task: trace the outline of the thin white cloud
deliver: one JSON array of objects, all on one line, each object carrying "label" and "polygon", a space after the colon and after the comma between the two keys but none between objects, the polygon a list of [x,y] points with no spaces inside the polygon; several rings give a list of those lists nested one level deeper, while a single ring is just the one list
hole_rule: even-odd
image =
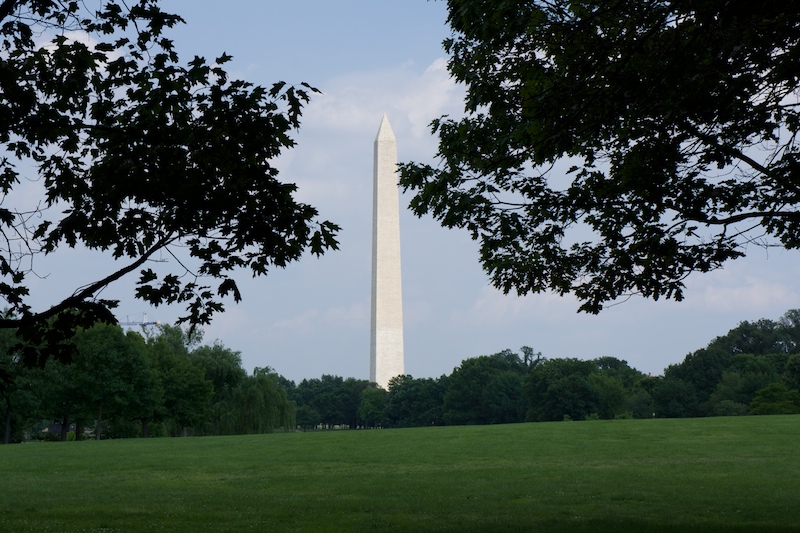
[{"label": "thin white cloud", "polygon": [[800,297],[793,286],[764,279],[749,277],[742,279],[733,280],[736,285],[710,285],[703,288],[699,294],[695,294],[688,304],[694,307],[699,307],[718,310],[723,309],[730,311],[737,310],[747,311],[762,310],[777,308],[788,309],[800,303]]},{"label": "thin white cloud", "polygon": [[797,286],[798,260],[800,256],[797,251],[776,251],[768,255],[752,249],[746,257],[727,263],[724,268],[707,274],[694,274],[687,280],[686,299],[682,304],[685,308],[718,312],[749,314],[755,312],[764,313],[764,317],[793,308],[800,307],[800,293]]},{"label": "thin white cloud", "polygon": [[[444,59],[439,58],[421,71],[409,63],[382,70],[349,74],[330,80],[323,89],[324,94],[315,96],[305,112],[304,127],[323,131],[334,131],[340,134],[376,130],[383,112],[387,112],[396,134],[403,134],[404,138],[424,138],[429,142],[429,124],[434,118],[449,112],[454,113],[459,111],[463,99],[456,85],[444,67]],[[412,135],[406,135],[407,129]]]},{"label": "thin white cloud", "polygon": [[345,306],[336,307],[327,309],[323,315],[323,319],[326,324],[338,327],[358,328],[369,322],[369,312],[368,305],[364,302],[358,302]]},{"label": "thin white cloud", "polygon": [[276,321],[271,324],[270,328],[277,330],[306,331],[312,331],[320,313],[317,309],[310,309],[299,315],[289,318]]},{"label": "thin white cloud", "polygon": [[309,309],[295,316],[273,322],[270,327],[275,330],[299,332],[317,332],[331,328],[361,328],[364,324],[368,324],[369,316],[366,304],[357,302],[349,305],[333,307],[321,311],[317,309]]},{"label": "thin white cloud", "polygon": [[460,114],[463,100],[463,88],[456,85],[446,69],[446,62],[445,58],[439,58],[427,67],[421,78],[424,91],[417,93],[411,93],[405,98],[401,100],[403,108],[407,108],[407,116],[411,126],[410,131],[414,139],[423,139],[427,141],[430,137],[430,122],[435,118],[448,113],[454,115]]},{"label": "thin white cloud", "polygon": [[219,339],[223,343],[233,341],[234,338],[247,334],[261,325],[256,322],[254,315],[247,312],[245,308],[240,305],[230,304],[226,306],[225,312],[217,315],[210,325],[204,327],[204,337],[207,342],[211,339]]},{"label": "thin white cloud", "polygon": [[320,209],[323,217],[346,221],[353,214],[353,206],[371,203],[372,143],[383,113],[387,113],[398,141],[399,160],[428,160],[435,154],[436,142],[429,130],[430,121],[444,113],[455,114],[462,105],[461,94],[447,72],[442,58],[424,68],[420,69],[409,63],[377,71],[353,73],[332,79],[320,87],[325,94],[315,95],[304,111],[301,128],[295,137],[299,145],[276,159],[275,164],[280,171],[281,179],[298,183],[297,198]]},{"label": "thin white cloud", "polygon": [[550,292],[520,296],[513,294],[505,294],[491,286],[485,286],[480,289],[471,305],[465,309],[454,310],[451,316],[451,321],[456,324],[485,326],[490,325],[500,325],[507,326],[522,319],[527,322],[533,319],[551,321],[560,318],[573,317],[579,306],[577,299],[571,294],[563,297]]}]

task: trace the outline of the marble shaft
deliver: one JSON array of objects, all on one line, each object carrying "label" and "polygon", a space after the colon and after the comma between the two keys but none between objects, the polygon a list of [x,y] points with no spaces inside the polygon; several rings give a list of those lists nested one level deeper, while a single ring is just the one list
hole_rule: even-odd
[{"label": "marble shaft", "polygon": [[396,140],[388,120],[384,113],[374,145],[372,275],[371,323],[370,380],[388,390],[388,384],[391,378],[404,374],[404,359],[399,216],[399,202]]}]

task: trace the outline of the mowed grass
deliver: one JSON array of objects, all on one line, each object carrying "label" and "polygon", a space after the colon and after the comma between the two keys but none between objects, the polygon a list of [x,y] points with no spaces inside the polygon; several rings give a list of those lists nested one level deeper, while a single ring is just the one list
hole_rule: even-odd
[{"label": "mowed grass", "polygon": [[616,531],[680,532],[689,531],[800,531],[800,415],[670,420],[635,420],[568,422],[468,427],[437,427],[399,430],[336,431],[248,436],[22,444],[0,447],[0,531],[17,531]]}]

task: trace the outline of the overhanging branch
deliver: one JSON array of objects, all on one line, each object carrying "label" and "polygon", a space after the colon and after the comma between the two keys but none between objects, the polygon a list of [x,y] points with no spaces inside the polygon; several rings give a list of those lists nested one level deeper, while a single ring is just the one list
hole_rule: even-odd
[{"label": "overhanging branch", "polygon": [[742,161],[758,172],[770,178],[774,179],[775,177],[771,170],[747,155],[739,149],[735,147],[719,143],[717,139],[713,136],[702,132],[692,124],[687,124],[683,125],[689,132],[705,144],[723,154],[735,159]]},{"label": "overhanging branch", "polygon": [[688,221],[698,222],[710,225],[727,225],[736,223],[755,218],[784,218],[800,220],[800,212],[792,211],[787,212],[773,211],[755,211],[757,212],[742,213],[723,218],[718,218],[714,216],[710,217],[703,217],[687,218]]},{"label": "overhanging branch", "polygon": [[17,0],[3,0],[0,4],[0,22],[4,21],[12,12],[16,6]]},{"label": "overhanging branch", "polygon": [[141,266],[156,252],[175,240],[175,236],[168,236],[161,239],[156,243],[134,262],[102,279],[85,286],[49,309],[40,313],[33,314],[14,319],[0,319],[0,329],[9,328],[15,328],[38,321],[46,320],[68,309],[72,308],[91,297],[105,287]]}]

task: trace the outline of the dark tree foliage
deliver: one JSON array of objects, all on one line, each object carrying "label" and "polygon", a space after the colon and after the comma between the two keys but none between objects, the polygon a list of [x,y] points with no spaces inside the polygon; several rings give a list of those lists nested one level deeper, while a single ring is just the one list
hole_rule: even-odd
[{"label": "dark tree foliage", "polygon": [[[598,417],[602,419],[612,419],[626,412],[626,401],[629,395],[631,394],[620,379],[611,375],[608,370],[601,367],[598,372],[593,373],[587,380],[592,389],[597,392],[597,407],[595,412]],[[633,416],[632,411],[627,411],[626,416]]]},{"label": "dark tree foliage", "polygon": [[754,322],[744,321],[724,335],[716,338],[709,344],[709,348],[719,348],[731,354],[751,354],[755,355],[776,354],[789,354],[800,353],[800,327],[798,314],[800,310],[789,310],[777,321],[766,319],[760,319]]},{"label": "dark tree foliage", "polygon": [[346,378],[343,383],[344,388],[347,394],[347,400],[344,407],[345,423],[351,427],[356,428],[364,424],[360,416],[360,409],[364,391],[368,389],[371,383],[367,380],[352,378]]},{"label": "dark tree foliage", "polygon": [[523,389],[523,375],[510,370],[493,373],[481,392],[481,402],[484,406],[486,417],[486,423],[492,424],[515,423],[524,421],[527,408],[527,401]]},{"label": "dark tree foliage", "polygon": [[759,415],[780,414],[800,414],[800,391],[787,389],[783,384],[778,383],[774,383],[760,390],[759,390],[750,405],[751,414]]},{"label": "dark tree foliage", "polygon": [[321,423],[329,426],[342,425],[348,425],[355,428],[360,425],[359,410],[362,399],[362,392],[370,386],[368,380],[359,380],[352,378],[345,379],[339,376],[324,375],[318,379],[303,379],[291,393],[290,400],[294,400],[297,405],[297,416],[298,424],[305,426],[313,426]]},{"label": "dark tree foliage", "polygon": [[625,407],[627,412],[634,418],[649,418],[653,416],[654,412],[654,406],[652,396],[644,387],[640,387],[631,391],[625,400]]},{"label": "dark tree foliage", "polygon": [[702,416],[702,411],[695,387],[692,383],[676,378],[670,378],[668,377],[661,380],[653,389],[652,394],[655,416],[661,418],[682,418]]},{"label": "dark tree foliage", "polygon": [[686,356],[682,363],[669,366],[665,371],[665,379],[676,379],[692,384],[695,395],[699,396],[701,402],[707,401],[721,379],[723,374],[733,364],[733,355],[722,349],[714,347],[698,350]]},{"label": "dark tree foliage", "polygon": [[60,440],[65,441],[71,424],[80,425],[89,421],[85,413],[81,412],[80,405],[85,400],[78,382],[77,367],[70,364],[66,364],[56,359],[49,359],[44,367],[31,369],[38,372],[39,382],[33,386],[38,399],[37,409],[33,412],[38,418],[54,421],[59,424],[61,429]]},{"label": "dark tree foliage", "polygon": [[448,0],[449,22],[454,35],[444,43],[453,77],[467,87],[464,119],[442,118],[432,123],[439,140],[439,166],[408,163],[401,168],[401,185],[416,192],[410,206],[417,215],[430,214],[447,227],[467,228],[480,244],[480,260],[495,286],[505,291],[575,293],[583,311],[598,313],[606,303],[635,293],[650,298],[683,298],[684,279],[693,272],[708,272],[745,253],[749,244],[800,249],[800,167],[798,82],[800,75],[800,3],[780,0],[654,0]]},{"label": "dark tree foliage", "polygon": [[377,386],[365,388],[362,392],[361,401],[359,407],[359,416],[365,427],[371,428],[382,427],[386,422],[386,418],[385,414],[388,392],[384,389]]},{"label": "dark tree foliage", "polygon": [[153,421],[164,425],[168,434],[175,435],[187,434],[188,428],[200,427],[209,414],[210,402],[214,393],[213,383],[205,379],[205,368],[193,363],[189,356],[188,347],[175,341],[188,338],[178,327],[162,326],[159,334],[148,339],[148,354],[149,364],[156,374],[159,384],[163,391],[162,401],[149,418]]},{"label": "dark tree foliage", "polygon": [[427,378],[414,378],[409,375],[401,375],[391,379],[385,401],[385,423],[393,427],[415,427],[437,425],[443,424],[443,411],[444,397],[448,387],[449,380],[445,375],[437,379]]},{"label": "dark tree foliage", "polygon": [[527,395],[529,408],[526,417],[529,421],[549,421],[562,420],[566,414],[573,419],[581,419],[591,412],[596,412],[598,397],[586,379],[598,368],[594,362],[575,359],[550,359],[538,365],[530,372],[525,381],[525,391]]},{"label": "dark tree foliage", "polygon": [[73,398],[77,403],[77,412],[84,415],[84,419],[96,420],[95,438],[102,439],[103,423],[106,419],[119,418],[130,420],[141,417],[145,413],[154,410],[162,398],[143,352],[136,349],[136,344],[126,336],[120,327],[99,324],[90,329],[78,331],[76,335],[77,354],[71,366],[71,386],[75,392]]},{"label": "dark tree foliage", "polygon": [[564,359],[552,359],[544,361],[532,368],[524,380],[524,390],[528,400],[527,421],[553,421],[566,419],[580,420],[593,417],[611,419],[621,416],[650,417],[652,413],[652,398],[644,388],[649,379],[636,369],[630,367],[626,361],[610,357],[602,357],[594,360]]},{"label": "dark tree foliage", "polygon": [[460,366],[454,370],[447,382],[448,388],[444,395],[443,416],[445,422],[452,425],[463,424],[483,424],[517,422],[523,421],[525,412],[525,397],[522,387],[522,377],[527,370],[525,363],[518,355],[508,349],[493,355],[476,357],[464,360]]},{"label": "dark tree foliage", "polygon": [[800,354],[794,354],[788,359],[783,371],[783,378],[788,388],[793,389],[800,390]]},{"label": "dark tree foliage", "polygon": [[239,353],[226,348],[218,342],[188,350],[201,341],[197,330],[191,335],[175,326],[163,326],[149,332],[147,340],[139,332],[125,332],[117,325],[97,324],[91,328],[78,331],[75,337],[77,352],[70,364],[49,358],[43,369],[24,367],[13,354],[13,331],[0,329],[0,346],[12,357],[0,359],[0,408],[6,416],[7,440],[21,438],[23,430],[36,432],[33,426],[49,426],[53,420],[62,427],[61,440],[67,440],[67,431],[74,426],[79,437],[90,426],[96,438],[140,437],[176,435],[213,435],[255,433],[267,433],[279,428],[293,430],[296,426],[294,402],[288,401],[283,378],[269,368],[256,368],[250,377],[242,368]]},{"label": "dark tree foliage", "polygon": [[549,418],[540,418],[540,420],[558,420],[562,419],[569,420],[581,420],[598,415],[600,398],[598,392],[592,385],[587,378],[578,374],[573,374],[557,380],[549,385],[545,398],[545,403],[540,406]]},{"label": "dark tree foliage", "polygon": [[723,335],[712,340],[707,347],[688,354],[681,363],[669,366],[665,372],[665,377],[679,379],[693,385],[697,400],[707,414],[712,414],[716,401],[728,400],[748,405],[756,391],[781,378],[791,355],[800,352],[800,329],[798,325],[798,310],[789,310],[777,321],[762,319],[752,322],[744,321]]},{"label": "dark tree foliage", "polygon": [[597,366],[598,371],[609,377],[616,379],[626,388],[633,388],[640,385],[644,376],[641,372],[629,366],[627,361],[618,359],[610,356],[605,356],[594,360]]},{"label": "dark tree foliage", "polygon": [[14,348],[17,342],[15,335],[12,330],[0,330],[0,419],[3,425],[3,443],[18,442],[22,440],[24,423],[26,414],[36,409],[38,401],[33,391],[32,383],[36,381],[38,370],[25,367]]},{"label": "dark tree foliage", "polygon": [[297,407],[296,414],[296,421],[297,425],[304,429],[313,428],[321,423],[322,419],[319,413],[309,405],[301,405]]},{"label": "dark tree foliage", "polygon": [[[240,268],[259,276],[298,259],[306,249],[317,255],[336,247],[336,225],[318,220],[315,208],[295,201],[293,184],[281,182],[271,161],[294,144],[290,134],[299,124],[301,109],[315,90],[307,85],[297,88],[278,83],[267,89],[230,78],[222,66],[232,58],[224,53],[210,62],[199,56],[182,63],[167,32],[183,20],[160,9],[157,0],[105,1],[88,8],[82,2],[62,0],[1,0],[0,9],[0,235],[0,296],[10,312],[0,319],[0,327],[19,328],[24,337],[56,349],[66,333],[99,320],[114,322],[111,310],[116,302],[100,299],[100,291],[124,275],[139,271],[135,296],[153,305],[178,302],[187,308],[182,320],[202,325],[223,308],[223,297],[242,298],[231,273]],[[34,309],[29,302],[31,277],[37,275],[36,258],[65,246],[104,251],[117,260],[115,270],[80,288],[48,309]],[[149,259],[176,257],[174,268],[158,272],[148,267]],[[13,194],[22,189],[42,195],[30,204],[17,203],[25,196]],[[26,360],[37,356],[26,351]]]},{"label": "dark tree foliage", "polygon": [[214,407],[220,414],[218,422],[211,425],[209,434],[233,434],[268,433],[279,427],[292,430],[296,425],[294,404],[287,401],[286,391],[278,382],[276,374],[269,368],[256,368],[252,376],[244,376],[242,380],[219,400]]},{"label": "dark tree foliage", "polygon": [[215,399],[223,398],[227,393],[236,388],[247,376],[247,372],[242,368],[241,353],[225,348],[219,341],[213,344],[201,346],[191,351],[189,356],[193,363],[203,368],[205,372],[205,378],[213,384]]},{"label": "dark tree foliage", "polygon": [[729,370],[724,373],[704,409],[706,415],[716,415],[748,414],[748,407],[756,395],[758,391],[774,383],[778,382],[779,378],[778,374],[766,372]]}]

